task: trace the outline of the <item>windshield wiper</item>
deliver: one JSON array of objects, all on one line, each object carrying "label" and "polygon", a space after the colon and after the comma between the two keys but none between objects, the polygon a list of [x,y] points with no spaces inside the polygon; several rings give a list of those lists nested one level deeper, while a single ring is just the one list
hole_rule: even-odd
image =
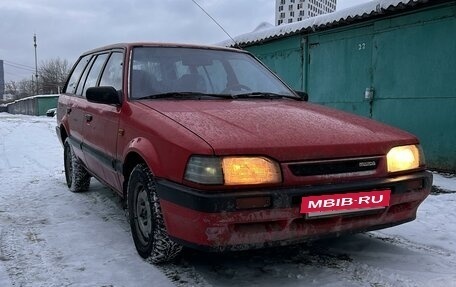
[{"label": "windshield wiper", "polygon": [[290,95],[286,95],[274,93],[266,92],[253,92],[238,94],[212,94],[197,92],[166,92],[168,93],[154,94],[138,98],[135,100],[152,99],[156,99],[171,98],[176,99],[191,98],[195,98],[200,99],[204,97],[210,97],[228,99],[256,98],[273,99],[288,98],[301,101],[303,100],[302,98]]},{"label": "windshield wiper", "polygon": [[231,99],[236,98],[232,95],[228,94],[210,94],[198,92],[166,92],[168,93],[155,94],[142,97],[136,99],[136,100],[149,99],[154,99],[173,98],[177,99],[188,98],[197,98],[199,99],[203,97],[214,97],[218,98]]},{"label": "windshield wiper", "polygon": [[268,92],[249,92],[251,93],[247,93],[237,94],[233,95],[234,98],[258,98],[273,99],[288,98],[300,101],[304,100],[302,98],[290,95],[286,95]]}]

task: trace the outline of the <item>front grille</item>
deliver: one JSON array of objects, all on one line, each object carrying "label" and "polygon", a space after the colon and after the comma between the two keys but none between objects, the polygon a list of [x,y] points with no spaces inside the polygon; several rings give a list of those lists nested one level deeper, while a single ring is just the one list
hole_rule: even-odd
[{"label": "front grille", "polygon": [[307,176],[330,175],[336,174],[357,173],[363,173],[376,170],[380,162],[380,158],[377,157],[373,158],[367,158],[345,159],[338,160],[318,161],[307,162],[288,164],[289,168],[294,176]]}]

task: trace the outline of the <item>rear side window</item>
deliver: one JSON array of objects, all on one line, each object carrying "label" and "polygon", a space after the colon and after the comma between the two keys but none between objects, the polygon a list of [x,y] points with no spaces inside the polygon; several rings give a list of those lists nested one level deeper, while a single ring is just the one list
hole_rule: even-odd
[{"label": "rear side window", "polygon": [[92,66],[85,82],[83,95],[85,98],[85,94],[88,88],[93,87],[95,87],[101,71],[105,63],[108,56],[108,54],[100,54],[102,55],[98,55],[94,62]]},{"label": "rear side window", "polygon": [[123,54],[115,52],[110,57],[102,75],[100,83],[100,86],[112,86],[117,90],[121,90],[122,88]]},{"label": "rear side window", "polygon": [[89,61],[91,56],[87,55],[80,59],[80,60],[74,69],[67,83],[64,93],[68,93],[73,94],[76,92],[77,85],[81,76],[82,72],[83,74],[84,69]]}]

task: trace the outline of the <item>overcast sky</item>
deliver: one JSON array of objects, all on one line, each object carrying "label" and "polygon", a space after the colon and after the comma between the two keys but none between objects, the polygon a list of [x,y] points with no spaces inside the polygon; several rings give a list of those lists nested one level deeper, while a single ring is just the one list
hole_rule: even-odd
[{"label": "overcast sky", "polygon": [[[38,65],[41,61],[59,57],[68,60],[71,66],[81,53],[100,46],[120,42],[142,41],[165,42],[177,42],[211,44],[224,40],[228,37],[190,0],[21,0],[0,0],[0,59],[5,60],[5,81],[16,80],[32,77],[34,64],[33,34],[37,35]],[[261,22],[275,23],[275,0],[196,0],[233,36],[253,31]],[[338,0],[337,10],[343,9],[370,0]]]}]

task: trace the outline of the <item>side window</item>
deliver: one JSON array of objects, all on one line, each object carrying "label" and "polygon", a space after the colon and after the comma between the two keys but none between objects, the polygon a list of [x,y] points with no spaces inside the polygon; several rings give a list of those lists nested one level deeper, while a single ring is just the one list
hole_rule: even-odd
[{"label": "side window", "polygon": [[87,55],[80,59],[80,60],[74,69],[67,83],[64,93],[74,94],[76,91],[77,85],[83,71],[89,61],[91,56]]},{"label": "side window", "polygon": [[112,86],[117,90],[121,90],[122,88],[123,54],[114,52],[110,57],[101,77],[100,86]]},{"label": "side window", "polygon": [[91,66],[92,66],[95,59],[95,57],[92,57],[86,68],[85,68],[83,73],[79,81],[79,83],[76,90],[76,95],[80,97],[82,96],[82,92],[84,87],[85,80],[86,82],[87,74],[89,73]]},{"label": "side window", "polygon": [[88,88],[93,87],[95,87],[101,71],[108,56],[108,54],[101,54],[96,57],[96,58],[91,68],[84,85],[83,95],[85,98],[85,94]]}]

